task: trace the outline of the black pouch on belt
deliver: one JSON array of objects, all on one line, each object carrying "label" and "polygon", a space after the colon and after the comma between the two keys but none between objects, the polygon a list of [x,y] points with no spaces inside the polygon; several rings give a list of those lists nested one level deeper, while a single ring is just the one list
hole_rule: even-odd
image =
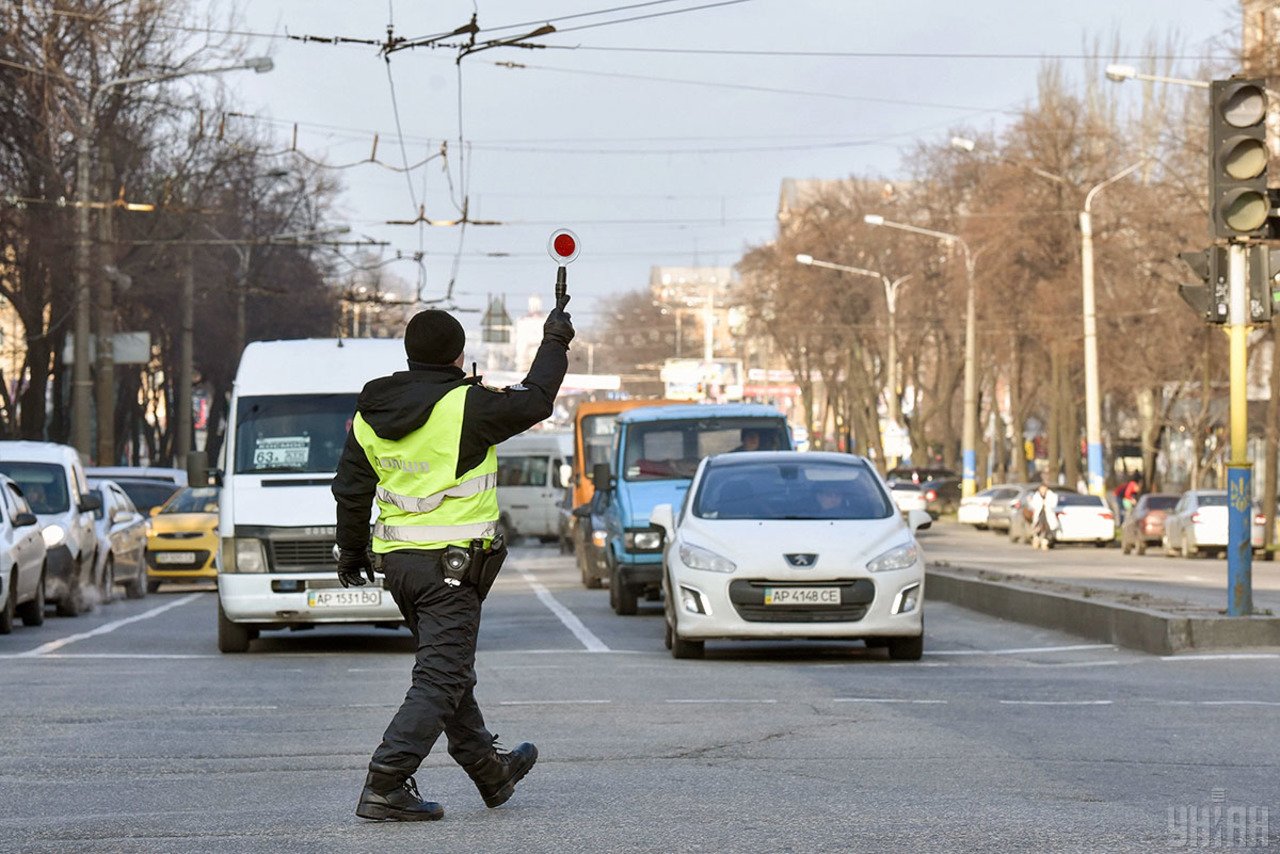
[{"label": "black pouch on belt", "polygon": [[504,538],[498,534],[491,541],[489,548],[485,549],[481,540],[473,540],[471,547],[472,558],[469,569],[469,582],[476,587],[479,598],[482,602],[486,597],[501,569],[508,552]]}]

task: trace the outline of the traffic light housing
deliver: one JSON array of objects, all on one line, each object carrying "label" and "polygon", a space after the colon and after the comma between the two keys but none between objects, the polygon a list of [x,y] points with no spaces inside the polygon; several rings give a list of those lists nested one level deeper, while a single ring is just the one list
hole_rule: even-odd
[{"label": "traffic light housing", "polygon": [[1266,135],[1267,95],[1263,79],[1231,79],[1211,81],[1210,170],[1209,176],[1211,236],[1215,239],[1262,238],[1268,236],[1268,222],[1271,206],[1267,186],[1268,149]]},{"label": "traffic light housing", "polygon": [[1184,284],[1178,286],[1179,296],[1208,323],[1224,324],[1228,322],[1229,305],[1227,249],[1220,247],[1213,247],[1199,252],[1180,253],[1178,257],[1188,265],[1201,281],[1199,284]]}]

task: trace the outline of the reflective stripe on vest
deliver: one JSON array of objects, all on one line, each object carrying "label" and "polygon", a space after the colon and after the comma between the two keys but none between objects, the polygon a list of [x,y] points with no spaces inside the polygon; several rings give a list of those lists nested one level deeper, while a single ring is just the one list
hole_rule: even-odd
[{"label": "reflective stripe on vest", "polygon": [[429,496],[421,498],[394,493],[381,486],[377,487],[376,496],[377,500],[390,504],[404,511],[415,513],[426,513],[438,508],[445,498],[458,498],[470,496],[497,487],[497,473],[488,473],[466,480],[454,487],[448,488]]},{"label": "reflective stripe on vest", "polygon": [[373,536],[378,539],[406,543],[443,542],[469,541],[476,538],[487,539],[492,538],[497,532],[497,521],[491,522],[473,523],[449,526],[387,526],[379,522],[374,525]]},{"label": "reflective stripe on vest", "polygon": [[452,545],[468,546],[473,538],[488,539],[494,535],[499,515],[497,496],[497,450],[491,446],[480,463],[468,471],[457,473],[459,450],[468,385],[462,385],[447,392],[434,406],[426,422],[403,437],[393,440],[380,437],[358,412],[351,428],[379,479],[375,494],[378,516],[373,532],[372,551],[383,554],[401,549],[437,549]]}]

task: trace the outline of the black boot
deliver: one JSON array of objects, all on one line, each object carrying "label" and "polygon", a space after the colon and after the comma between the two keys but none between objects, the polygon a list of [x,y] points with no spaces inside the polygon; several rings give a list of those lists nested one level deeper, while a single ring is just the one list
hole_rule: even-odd
[{"label": "black boot", "polygon": [[518,744],[511,752],[502,752],[495,750],[487,757],[463,768],[476,785],[487,807],[494,808],[506,802],[513,795],[515,786],[535,764],[538,754],[537,749],[531,742]]},{"label": "black boot", "polygon": [[409,821],[429,821],[441,819],[444,814],[443,807],[438,803],[422,800],[413,777],[398,769],[378,763],[372,763],[356,809],[356,814],[362,818],[374,820]]}]

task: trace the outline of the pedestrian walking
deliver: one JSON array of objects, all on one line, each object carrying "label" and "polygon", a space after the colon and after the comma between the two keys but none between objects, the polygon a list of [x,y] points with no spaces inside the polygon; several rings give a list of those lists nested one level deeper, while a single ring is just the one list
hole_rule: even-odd
[{"label": "pedestrian walking", "polygon": [[[442,806],[419,795],[414,774],[443,732],[450,756],[467,772],[490,809],[504,803],[537,760],[536,746],[523,742],[510,751],[498,750],[475,699],[475,652],[482,603],[507,553],[498,531],[497,460],[494,446],[549,417],[567,367],[567,351],[574,334],[565,296],[546,318],[542,343],[523,382],[505,389],[488,388],[462,371],[465,332],[449,313],[435,309],[419,312],[408,322],[404,336],[408,370],[370,381],[362,390],[332,488],[337,504],[338,575],[343,586],[376,583],[379,572],[412,633],[416,649],[411,686],[372,756],[355,814],[366,819],[405,821],[437,820],[443,816]],[[370,533],[371,507],[376,504],[378,517]]]},{"label": "pedestrian walking", "polygon": [[1060,525],[1056,512],[1058,503],[1058,498],[1055,492],[1049,488],[1047,483],[1042,482],[1028,500],[1028,504],[1032,518],[1032,532],[1031,543],[1034,548],[1047,550],[1053,547],[1055,538]]}]

